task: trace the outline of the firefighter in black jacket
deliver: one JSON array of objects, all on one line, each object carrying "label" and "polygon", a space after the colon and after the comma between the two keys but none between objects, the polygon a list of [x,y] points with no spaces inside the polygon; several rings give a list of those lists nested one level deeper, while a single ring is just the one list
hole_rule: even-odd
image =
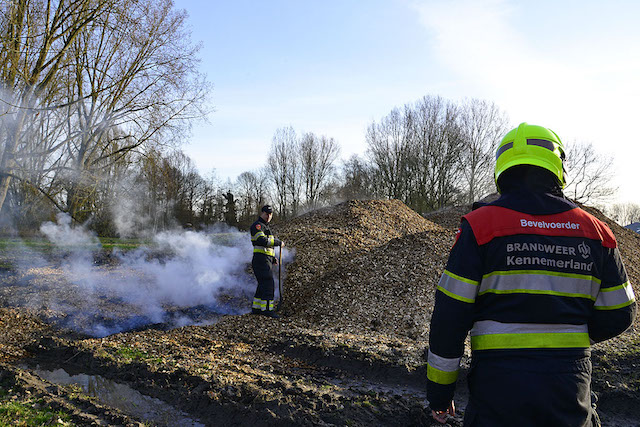
[{"label": "firefighter in black jacket", "polygon": [[619,253],[615,237],[605,224],[564,198],[562,192],[565,182],[563,166],[564,148],[558,136],[547,128],[523,123],[505,136],[497,149],[495,175],[500,198],[464,216],[444,273],[437,287],[435,305],[431,323],[427,371],[427,395],[434,419],[443,423],[449,414],[454,414],[453,396],[466,336],[470,333],[472,358],[468,381],[470,395],[464,422],[465,426],[589,426],[599,424],[591,402],[591,372],[590,345],[619,335],[631,325],[636,311],[635,298]]},{"label": "firefighter in black jacket", "polygon": [[250,230],[251,238],[253,246],[253,252],[252,267],[258,283],[252,306],[252,314],[260,314],[274,318],[280,317],[275,313],[274,306],[274,282],[272,266],[277,263],[274,247],[279,246],[284,246],[284,242],[274,237],[269,229],[268,224],[271,220],[274,211],[270,205],[265,205],[262,208],[258,219],[251,225]]}]

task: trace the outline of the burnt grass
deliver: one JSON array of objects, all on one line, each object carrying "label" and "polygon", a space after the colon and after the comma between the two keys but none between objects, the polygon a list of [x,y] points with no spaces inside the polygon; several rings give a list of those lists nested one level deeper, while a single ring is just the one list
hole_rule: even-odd
[{"label": "burnt grass", "polygon": [[[171,324],[142,322],[101,339],[77,332],[61,321],[65,314],[44,305],[23,304],[30,292],[49,292],[64,285],[55,263],[27,273],[8,268],[0,272],[3,282],[0,292],[0,392],[1,400],[25,401],[36,397],[51,408],[66,413],[74,425],[141,425],[142,421],[83,395],[71,387],[57,386],[37,376],[34,367],[95,375],[128,385],[146,395],[160,399],[205,425],[373,425],[396,426],[440,425],[432,421],[425,391],[427,337],[436,279],[442,271],[463,207],[439,212],[426,220],[396,201],[349,202],[273,226],[276,234],[297,250],[295,261],[287,266],[283,318],[273,319],[247,314],[217,316],[214,324],[174,328]],[[604,426],[637,426],[640,419],[640,339],[636,325],[620,337],[593,347],[593,385]],[[612,224],[637,295],[640,237]],[[446,425],[461,426],[466,396],[466,371],[469,361],[467,349],[455,399],[461,412]],[[115,312],[114,321],[132,318],[126,307],[117,309],[117,301],[104,301]],[[207,307],[166,309],[171,314],[190,310],[207,319]],[[384,218],[367,216],[371,209],[382,206],[391,213]],[[110,256],[96,257],[97,265],[111,265]],[[233,305],[250,304],[235,297],[225,301]]]}]

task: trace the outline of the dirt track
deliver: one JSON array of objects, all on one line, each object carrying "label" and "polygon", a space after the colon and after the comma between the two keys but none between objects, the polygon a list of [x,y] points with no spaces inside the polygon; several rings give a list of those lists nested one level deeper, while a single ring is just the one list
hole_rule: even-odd
[{"label": "dirt track", "polygon": [[[435,284],[445,262],[461,209],[442,212],[427,221],[398,202],[350,202],[324,211],[312,213],[275,228],[278,235],[297,250],[295,262],[287,267],[285,318],[276,320],[248,315],[223,317],[221,321],[211,326],[190,326],[166,331],[151,327],[98,339],[60,330],[39,320],[47,309],[0,309],[1,385],[10,384],[15,395],[35,394],[73,414],[73,421],[80,425],[135,425],[140,421],[81,396],[69,388],[54,386],[36,377],[31,368],[64,368],[67,372],[97,375],[128,385],[145,394],[158,398],[206,425],[432,425],[424,390],[426,339]],[[594,348],[594,389],[599,395],[604,425],[635,426],[640,418],[639,398],[640,376],[637,368],[640,345],[636,328],[619,338]],[[638,284],[640,237],[614,227],[626,262],[633,285]],[[463,373],[456,398],[463,410],[465,385]],[[30,288],[23,283],[9,282],[13,293]],[[383,208],[391,214],[371,217],[371,209]],[[453,419],[449,425],[461,425],[461,419]],[[32,276],[29,283],[39,283],[40,277]],[[16,364],[26,364],[28,369],[19,368]]]}]

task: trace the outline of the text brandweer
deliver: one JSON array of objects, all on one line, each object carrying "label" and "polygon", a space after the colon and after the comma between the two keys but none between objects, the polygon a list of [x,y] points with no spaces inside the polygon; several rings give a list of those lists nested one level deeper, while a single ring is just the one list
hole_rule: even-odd
[{"label": "text brandweer", "polygon": [[542,252],[551,254],[566,255],[576,255],[576,248],[572,247],[557,245],[553,245],[537,243],[512,243],[506,245],[507,252],[518,252],[523,251]]}]

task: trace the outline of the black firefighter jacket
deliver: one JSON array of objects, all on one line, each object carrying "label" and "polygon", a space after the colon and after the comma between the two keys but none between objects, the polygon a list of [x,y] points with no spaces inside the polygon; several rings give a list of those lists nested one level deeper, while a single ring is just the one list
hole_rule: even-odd
[{"label": "black firefighter jacket", "polygon": [[[518,368],[546,369],[543,365],[535,366],[541,360],[568,360],[588,362],[587,388],[590,380],[589,344],[615,337],[629,327],[635,314],[635,298],[618,250],[616,240],[608,226],[563,197],[522,188],[502,195],[497,201],[481,207],[464,216],[446,268],[437,287],[435,305],[431,323],[427,371],[427,394],[432,410],[446,410],[453,396],[466,336],[470,334],[472,353],[472,374],[477,364],[476,382],[471,390],[471,397],[484,394],[488,402],[492,399],[491,378],[484,379],[480,367],[492,365],[498,374],[506,359],[516,360]],[[504,395],[516,401],[546,393],[547,385],[537,383],[538,391],[518,390],[518,381],[511,381],[518,371],[505,372],[513,390],[500,390]],[[561,402],[553,402],[553,395],[549,391],[546,404],[537,411],[563,411]],[[530,387],[523,380],[519,387]],[[483,358],[491,362],[482,364]]]},{"label": "black firefighter jacket", "polygon": [[274,246],[281,246],[281,241],[273,236],[267,223],[260,217],[250,226],[250,232],[253,248],[253,253],[261,253],[273,257],[275,253]]}]

